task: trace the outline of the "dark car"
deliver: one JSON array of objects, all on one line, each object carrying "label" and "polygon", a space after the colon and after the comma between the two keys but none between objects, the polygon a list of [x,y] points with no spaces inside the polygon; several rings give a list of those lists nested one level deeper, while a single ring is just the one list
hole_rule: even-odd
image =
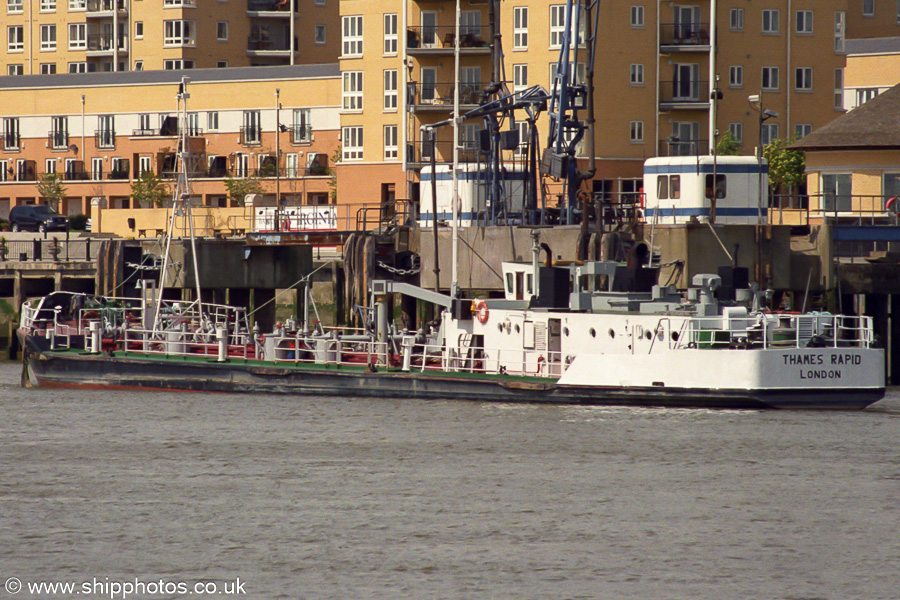
[{"label": "dark car", "polygon": [[24,205],[11,208],[9,216],[9,221],[12,231],[64,231],[68,229],[68,218],[55,211],[46,205]]}]

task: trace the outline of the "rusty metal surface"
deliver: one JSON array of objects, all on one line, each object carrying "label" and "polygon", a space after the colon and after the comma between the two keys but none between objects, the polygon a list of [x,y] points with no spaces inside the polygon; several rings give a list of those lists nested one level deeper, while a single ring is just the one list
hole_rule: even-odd
[{"label": "rusty metal surface", "polygon": [[342,245],[354,231],[305,231],[303,232],[248,232],[246,236],[246,246],[272,246],[295,245]]}]

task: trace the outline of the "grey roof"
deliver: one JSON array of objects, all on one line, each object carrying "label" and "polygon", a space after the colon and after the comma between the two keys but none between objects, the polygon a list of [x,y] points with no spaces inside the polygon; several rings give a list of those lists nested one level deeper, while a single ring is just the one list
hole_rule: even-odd
[{"label": "grey roof", "polygon": [[845,50],[848,55],[887,54],[893,54],[900,53],[900,37],[887,37],[883,38],[857,39],[851,39],[845,40]]},{"label": "grey roof", "polygon": [[829,150],[900,149],[900,83],[855,109],[839,117],[793,144],[792,148],[802,150]]},{"label": "grey roof", "polygon": [[210,69],[166,70],[116,72],[103,72],[75,74],[7,76],[0,77],[0,88],[11,89],[56,88],[65,87],[94,87],[128,85],[179,83],[184,76],[189,77],[192,83],[258,80],[279,80],[321,78],[336,78],[340,76],[339,65],[334,63],[308,65],[264,66],[241,67]]}]

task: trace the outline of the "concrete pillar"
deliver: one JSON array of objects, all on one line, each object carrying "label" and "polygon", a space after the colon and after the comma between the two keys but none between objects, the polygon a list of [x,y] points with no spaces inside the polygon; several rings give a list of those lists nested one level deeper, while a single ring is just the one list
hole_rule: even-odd
[{"label": "concrete pillar", "polygon": [[13,304],[17,313],[21,311],[21,306],[24,300],[23,296],[22,275],[21,271],[16,270],[14,276]]},{"label": "concrete pillar", "polygon": [[890,296],[890,319],[889,335],[886,346],[888,358],[888,370],[889,382],[893,385],[900,383],[900,294],[895,294]]},{"label": "concrete pillar", "polygon": [[102,232],[102,212],[108,205],[108,200],[104,197],[100,196],[91,198],[91,219],[92,233]]},{"label": "concrete pillar", "polygon": [[265,333],[273,330],[275,322],[275,304],[274,300],[275,294],[275,290],[269,289],[254,288],[252,291],[252,300],[254,313],[251,320],[259,324],[260,330]]}]

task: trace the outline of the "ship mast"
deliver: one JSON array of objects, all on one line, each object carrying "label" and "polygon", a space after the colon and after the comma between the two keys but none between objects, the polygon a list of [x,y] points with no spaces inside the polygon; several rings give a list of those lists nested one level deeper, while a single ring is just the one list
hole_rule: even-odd
[{"label": "ship mast", "polygon": [[187,225],[189,235],[196,296],[193,302],[188,306],[187,311],[196,308],[197,314],[203,315],[199,271],[197,260],[196,240],[191,209],[191,188],[188,174],[191,167],[187,103],[190,95],[187,91],[187,86],[190,81],[190,77],[182,77],[177,94],[179,134],[176,169],[177,177],[172,200],[172,210],[168,223],[165,253],[159,282],[154,299],[154,314],[152,336],[157,334],[160,320],[159,309],[170,261],[170,251],[175,229],[176,217],[183,217]]}]

